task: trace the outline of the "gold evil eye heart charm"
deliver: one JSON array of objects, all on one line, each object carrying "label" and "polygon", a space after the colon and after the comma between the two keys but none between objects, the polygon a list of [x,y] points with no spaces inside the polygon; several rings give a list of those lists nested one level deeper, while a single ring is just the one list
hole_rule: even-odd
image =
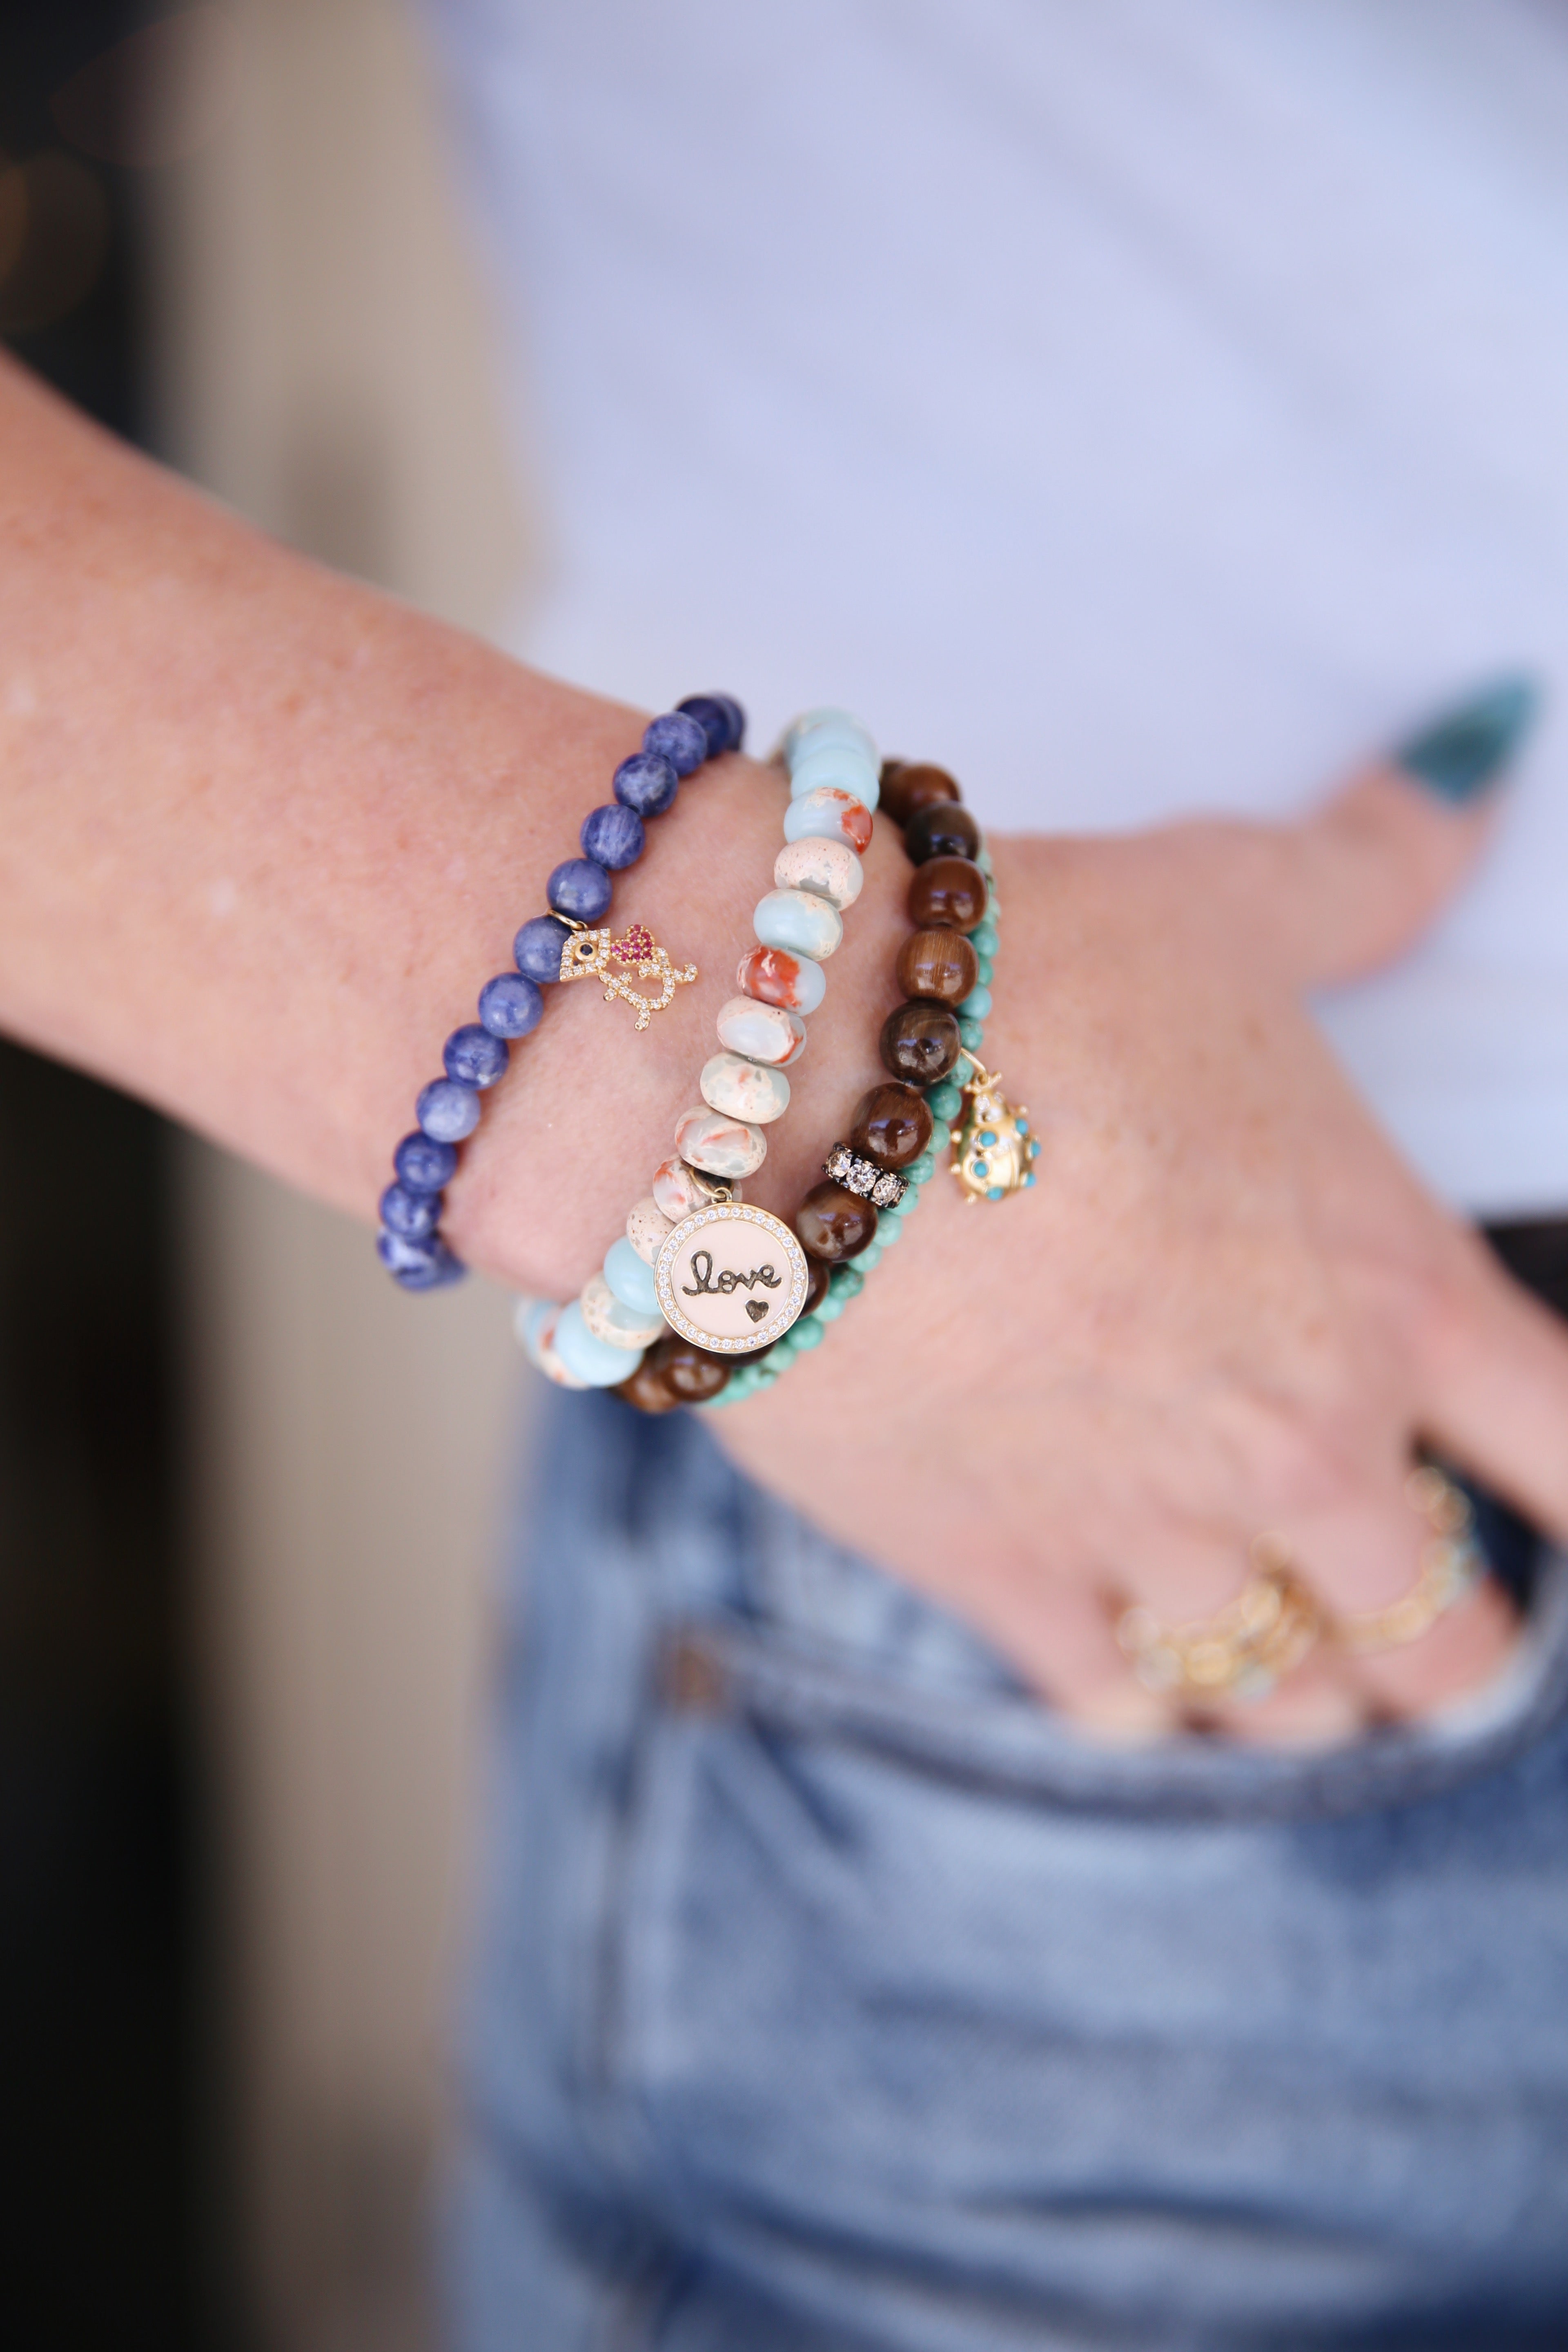
[{"label": "gold evil eye heart charm", "polygon": [[[617,939],[606,929],[574,928],[562,952],[560,977],[563,982],[593,976],[604,982],[604,999],[607,1003],[618,995],[637,1010],[637,1030],[647,1030],[652,1014],[666,1008],[673,998],[677,985],[692,982],[700,976],[694,964],[677,969],[645,924],[635,923]],[[646,995],[629,984],[629,973],[642,981],[658,981],[662,991],[657,997]]]},{"label": "gold evil eye heart charm", "polygon": [[1032,1134],[1026,1107],[1011,1105],[1002,1092],[1000,1074],[991,1074],[964,1048],[972,1074],[963,1086],[963,1111],[953,1133],[952,1169],[968,1204],[1000,1202],[1035,1183],[1034,1163],[1040,1146]]},{"label": "gold evil eye heart charm", "polygon": [[784,1335],[804,1309],[807,1286],[807,1260],[797,1236],[782,1221],[762,1209],[732,1201],[699,1209],[674,1226],[660,1246],[654,1267],[658,1303],[668,1323],[685,1339],[721,1354],[739,1354],[767,1346]]}]

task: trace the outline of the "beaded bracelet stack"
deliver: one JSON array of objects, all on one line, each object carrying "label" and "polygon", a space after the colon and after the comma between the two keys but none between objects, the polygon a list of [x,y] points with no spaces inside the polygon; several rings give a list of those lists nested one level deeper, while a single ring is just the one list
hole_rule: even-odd
[{"label": "beaded bracelet stack", "polygon": [[717,1394],[737,1359],[777,1340],[827,1288],[826,1266],[809,1260],[799,1236],[769,1213],[742,1203],[739,1187],[766,1156],[765,1129],[784,1114],[790,1099],[786,1069],[805,1048],[805,1020],[826,992],[823,965],[842,940],[844,911],[858,898],[880,782],[875,743],[858,722],[841,712],[818,711],[795,723],[785,741],[792,787],[773,885],[754,910],[755,944],[741,961],[736,994],[718,1014],[719,1052],[702,1067],[700,1102],[682,1115],[675,1129],[676,1152],[654,1171],[651,1192],[635,1205],[599,1271],[567,1307],[532,1301],[519,1310],[519,1335],[534,1363],[564,1386],[614,1386],[648,1411]]},{"label": "beaded bracelet stack", "polygon": [[[606,997],[624,996],[637,1009],[637,1027],[670,1001],[676,986],[697,977],[692,967],[677,970],[643,925],[636,925],[619,940],[599,926],[612,901],[612,875],[635,864],[646,845],[645,820],[668,810],[682,781],[707,761],[741,747],[746,724],[741,706],[727,695],[694,696],[649,722],[639,751],[619,763],[612,781],[613,801],[591,811],[580,831],[581,856],[557,865],[547,881],[548,913],[525,922],[514,939],[515,971],[496,975],[479,992],[477,1021],[454,1030],[443,1049],[444,1074],[423,1087],[416,1105],[416,1128],[395,1147],[394,1182],[382,1193],[377,1248],[383,1263],[403,1286],[416,1291],[439,1287],[460,1277],[465,1269],[438,1233],[445,1190],[457,1169],[459,1146],[479,1124],[482,1094],[505,1074],[512,1043],[529,1035],[542,1018],[545,984],[593,976],[603,982]],[[662,983],[658,998],[647,998],[630,986],[630,975]]]}]

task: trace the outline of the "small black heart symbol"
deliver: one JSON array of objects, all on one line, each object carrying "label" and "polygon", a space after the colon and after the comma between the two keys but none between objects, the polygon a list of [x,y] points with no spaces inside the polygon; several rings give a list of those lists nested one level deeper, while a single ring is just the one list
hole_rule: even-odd
[{"label": "small black heart symbol", "polygon": [[745,1304],[745,1311],[753,1323],[757,1323],[765,1318],[769,1311],[768,1302],[761,1300],[747,1300]]}]

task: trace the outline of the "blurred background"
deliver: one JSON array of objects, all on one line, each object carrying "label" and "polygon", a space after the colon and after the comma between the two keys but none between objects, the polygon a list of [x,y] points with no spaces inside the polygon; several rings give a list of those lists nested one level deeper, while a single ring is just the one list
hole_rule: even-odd
[{"label": "blurred background", "polygon": [[[363,1233],[108,1091],[0,1040],[0,1795],[6,2320],[31,2347],[414,2351],[430,2341],[426,2222],[441,2131],[441,2042],[461,1931],[462,1822],[484,1666],[487,1580],[507,1501],[510,1443],[527,1402],[504,1297],[479,1285],[413,1303],[386,1285]],[[493,403],[485,315],[443,163],[441,124],[416,36],[397,0],[243,0],[175,9],[120,0],[13,0],[0,15],[0,332],[16,353],[85,407],[292,543],[479,631],[527,593],[529,517]]]}]

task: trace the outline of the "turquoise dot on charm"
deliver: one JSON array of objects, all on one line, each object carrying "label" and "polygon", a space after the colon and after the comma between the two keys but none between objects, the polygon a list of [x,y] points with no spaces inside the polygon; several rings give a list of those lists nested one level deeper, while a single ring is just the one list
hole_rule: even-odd
[{"label": "turquoise dot on charm", "polygon": [[973,1163],[973,1173],[976,1178],[983,1181],[986,1178],[988,1171],[988,1165],[984,1160],[976,1160]]},{"label": "turquoise dot on charm", "polygon": [[993,1201],[999,1201],[1005,1197],[1003,1186],[992,1186],[987,1189],[986,1199]]},{"label": "turquoise dot on charm", "polygon": [[1018,1135],[1027,1135],[1029,1131],[1029,1123],[1026,1118],[1019,1117],[1014,1121]]},{"label": "turquoise dot on charm", "polygon": [[997,1141],[997,1135],[994,1130],[984,1129],[980,1132],[978,1140],[983,1147],[994,1147]]},{"label": "turquoise dot on charm", "polygon": [[1025,1188],[1034,1187],[1037,1182],[1037,1177],[1033,1170],[1026,1172],[1023,1178],[1023,1184]]},{"label": "turquoise dot on charm", "polygon": [[934,1118],[950,1120],[956,1117],[963,1106],[963,1096],[959,1087],[949,1081],[943,1081],[929,1090],[925,1097],[926,1102]]},{"label": "turquoise dot on charm", "polygon": [[991,1013],[993,1001],[990,990],[984,986],[976,986],[962,1002],[958,1007],[960,1018],[981,1023]]}]

